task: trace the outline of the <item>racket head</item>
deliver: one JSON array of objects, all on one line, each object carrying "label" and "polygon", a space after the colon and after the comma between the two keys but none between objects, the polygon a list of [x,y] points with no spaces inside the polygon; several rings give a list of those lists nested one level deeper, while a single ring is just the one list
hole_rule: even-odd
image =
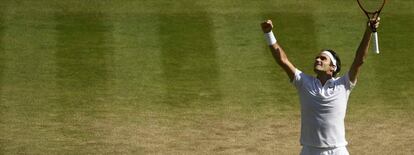
[{"label": "racket head", "polygon": [[360,7],[367,15],[370,14],[370,15],[377,14],[381,11],[384,6],[386,2],[386,0],[357,0],[358,3]]}]

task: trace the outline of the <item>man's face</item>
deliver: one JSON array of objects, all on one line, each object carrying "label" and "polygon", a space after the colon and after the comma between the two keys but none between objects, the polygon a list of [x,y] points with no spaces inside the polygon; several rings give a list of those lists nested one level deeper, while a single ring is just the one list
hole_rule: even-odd
[{"label": "man's face", "polygon": [[323,53],[321,53],[315,57],[314,67],[314,71],[317,73],[319,72],[332,73],[333,71],[333,69],[331,65],[331,62],[330,57]]}]

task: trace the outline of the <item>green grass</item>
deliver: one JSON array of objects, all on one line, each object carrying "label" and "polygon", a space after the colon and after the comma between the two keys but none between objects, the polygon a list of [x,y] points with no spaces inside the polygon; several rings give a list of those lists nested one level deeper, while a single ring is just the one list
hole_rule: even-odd
[{"label": "green grass", "polygon": [[[312,61],[316,53],[323,48],[332,48],[338,52],[343,62],[344,72],[348,69],[352,61],[355,50],[361,39],[366,19],[354,1],[324,0],[302,1],[220,1],[216,0],[202,1],[181,0],[177,1],[121,1],[67,1],[42,0],[38,1],[13,1],[0,3],[0,154],[226,154],[298,154],[300,147],[299,143],[300,117],[298,98],[294,88],[289,84],[287,76],[276,64],[266,46],[259,23],[270,17],[275,23],[275,34],[293,63],[304,72],[312,74]],[[414,3],[408,0],[393,0],[384,7],[379,33],[381,54],[377,56],[371,52],[363,68],[356,87],[350,98],[346,122],[350,154],[409,154],[413,152],[414,126],[413,75],[410,71],[414,69],[412,52]]]}]

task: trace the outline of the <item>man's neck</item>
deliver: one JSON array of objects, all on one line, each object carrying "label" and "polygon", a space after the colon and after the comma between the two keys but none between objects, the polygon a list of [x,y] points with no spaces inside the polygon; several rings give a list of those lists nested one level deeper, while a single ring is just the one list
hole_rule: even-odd
[{"label": "man's neck", "polygon": [[332,75],[326,74],[319,74],[318,73],[317,78],[321,83],[323,87],[324,86],[326,82],[327,81],[332,78]]}]

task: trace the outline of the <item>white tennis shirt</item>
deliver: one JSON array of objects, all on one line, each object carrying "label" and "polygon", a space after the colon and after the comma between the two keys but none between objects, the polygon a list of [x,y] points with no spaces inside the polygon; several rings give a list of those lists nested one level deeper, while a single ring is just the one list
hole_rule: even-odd
[{"label": "white tennis shirt", "polygon": [[348,99],[351,91],[355,84],[350,81],[348,73],[338,78],[333,78],[329,80],[322,86],[321,82],[317,78],[307,75],[296,69],[295,72],[295,77],[292,82],[297,89],[299,95],[301,107],[301,136],[300,141],[302,145],[320,148],[329,148],[346,146],[348,144],[345,138],[345,129],[344,122]]}]

